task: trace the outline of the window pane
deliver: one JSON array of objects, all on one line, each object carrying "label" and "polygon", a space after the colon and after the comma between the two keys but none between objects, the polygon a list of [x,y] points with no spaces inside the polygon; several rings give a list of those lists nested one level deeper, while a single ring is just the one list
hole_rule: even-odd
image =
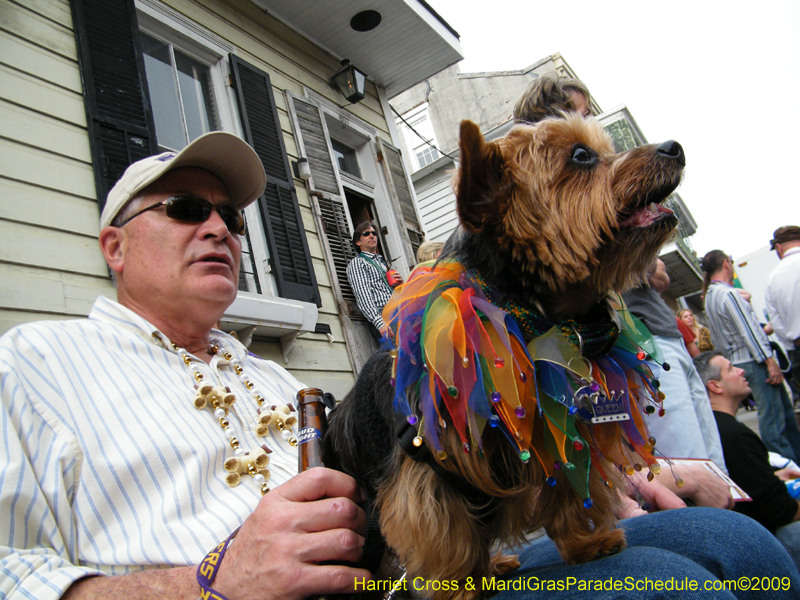
[{"label": "window pane", "polygon": [[219,128],[217,120],[210,78],[210,68],[175,49],[175,58],[181,95],[189,140],[193,140],[203,134]]},{"label": "window pane", "polygon": [[424,167],[439,158],[439,153],[436,149],[429,146],[418,152],[416,156],[417,156],[420,168]]},{"label": "window pane", "polygon": [[152,105],[158,142],[160,146],[176,150],[182,149],[187,143],[179,102],[176,82],[168,45],[140,32],[143,50],[147,81]]},{"label": "window pane", "polygon": [[339,170],[346,172],[356,177],[360,178],[361,174],[355,150],[337,141],[332,139],[331,143],[335,159],[336,159]]}]

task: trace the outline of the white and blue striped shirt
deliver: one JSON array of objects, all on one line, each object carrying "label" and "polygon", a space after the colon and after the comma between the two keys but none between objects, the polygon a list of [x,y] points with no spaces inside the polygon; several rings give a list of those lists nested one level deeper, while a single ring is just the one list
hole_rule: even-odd
[{"label": "white and blue striped shirt", "polygon": [[[147,569],[198,564],[209,550],[241,524],[262,498],[258,487],[247,475],[236,488],[226,486],[222,464],[233,452],[211,409],[194,409],[194,377],[164,335],[145,320],[117,303],[100,297],[86,320],[41,322],[16,327],[0,339],[0,392],[3,401],[0,461],[0,598],[57,599],[75,580],[92,573],[121,574]],[[270,448],[271,489],[297,473],[297,453],[272,426],[266,437],[256,436],[257,405],[227,361],[218,354],[209,363],[194,361],[207,382],[230,387],[238,399],[227,417],[245,452],[265,444]],[[245,372],[266,399],[268,404],[294,403],[295,392],[303,386],[279,365],[250,356],[238,340],[213,329],[210,340],[240,360]]]},{"label": "white and blue striped shirt", "polygon": [[714,348],[725,351],[731,363],[736,364],[752,361],[760,363],[773,355],[766,335],[761,327],[752,307],[733,287],[724,282],[714,281],[709,285],[705,300],[705,309]]}]

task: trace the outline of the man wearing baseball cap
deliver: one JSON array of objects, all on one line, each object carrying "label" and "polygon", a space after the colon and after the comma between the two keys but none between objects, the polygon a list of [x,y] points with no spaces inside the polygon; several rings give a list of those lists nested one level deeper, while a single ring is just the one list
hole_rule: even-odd
[{"label": "man wearing baseball cap", "polygon": [[781,263],[769,274],[765,300],[767,310],[770,316],[770,323],[774,331],[787,347],[792,365],[792,375],[796,388],[800,389],[800,226],[785,226],[776,229],[770,242],[771,249],[776,251]]},{"label": "man wearing baseball cap", "polygon": [[0,392],[3,402],[0,464],[0,566],[4,574],[0,594],[9,598],[96,598],[100,597],[253,598],[278,589],[287,598],[353,591],[354,580],[370,576],[367,571],[339,565],[359,561],[365,528],[360,492],[350,476],[318,468],[298,475],[293,403],[296,391],[304,386],[279,366],[253,357],[238,341],[213,327],[236,297],[244,220],[241,210],[257,199],[265,188],[265,173],[257,154],[237,136],[215,131],[198,138],[180,152],[149,157],[131,165],[110,192],[101,215],[100,247],[117,283],[118,302],[100,296],[86,320],[31,323],[15,328],[0,338]]}]

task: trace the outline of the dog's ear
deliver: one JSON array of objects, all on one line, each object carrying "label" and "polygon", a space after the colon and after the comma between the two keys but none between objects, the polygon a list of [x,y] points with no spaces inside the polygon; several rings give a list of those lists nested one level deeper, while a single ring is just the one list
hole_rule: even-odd
[{"label": "dog's ear", "polygon": [[469,120],[463,120],[460,125],[460,142],[461,162],[456,184],[457,209],[461,223],[466,230],[473,233],[481,233],[490,222],[498,220],[500,216],[499,203],[505,194],[497,194],[505,189],[501,182],[503,175],[505,161],[497,144],[486,142],[477,125]]}]

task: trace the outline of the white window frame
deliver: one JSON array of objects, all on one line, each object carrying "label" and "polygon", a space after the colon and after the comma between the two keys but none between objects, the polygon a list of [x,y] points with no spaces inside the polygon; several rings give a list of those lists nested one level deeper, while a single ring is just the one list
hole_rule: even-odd
[{"label": "white window frame", "polygon": [[[429,114],[429,103],[425,102],[401,115],[405,122],[399,118],[396,119],[396,123],[399,127],[402,133],[404,142],[408,152],[408,157],[407,164],[411,162],[412,172],[418,171],[425,167],[420,165],[417,155],[418,149],[423,146],[427,148],[431,147],[423,141],[419,135],[416,134],[406,122],[414,126],[414,121],[422,122],[426,122],[431,134],[428,141],[436,148],[438,155],[437,159],[443,155],[439,149],[432,121]],[[413,127],[419,131],[420,127]],[[419,132],[423,134],[426,132]]]},{"label": "white window frame", "polygon": [[[314,331],[319,311],[315,304],[279,297],[274,277],[271,273],[268,259],[269,255],[259,207],[257,201],[245,209],[255,273],[259,280],[261,294],[239,291],[236,299],[223,316],[224,328],[269,337],[280,337],[286,339],[296,337],[298,331]],[[230,68],[228,54],[237,54],[236,47],[165,5],[154,0],[135,0],[140,30],[151,36],[173,45],[199,61],[209,66],[220,129],[243,137],[235,92],[230,85]],[[285,344],[284,356],[288,355],[291,344]]]}]

